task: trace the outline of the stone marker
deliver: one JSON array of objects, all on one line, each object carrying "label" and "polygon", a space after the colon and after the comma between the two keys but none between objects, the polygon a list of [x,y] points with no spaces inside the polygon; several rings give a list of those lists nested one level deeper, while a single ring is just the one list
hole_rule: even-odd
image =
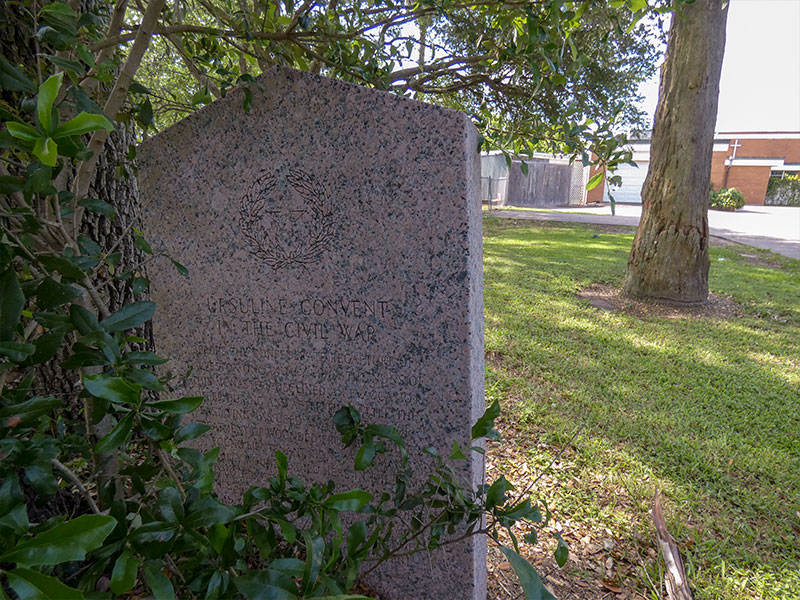
[{"label": "stone marker", "polygon": [[[150,271],[152,296],[158,307],[153,325],[159,353],[172,358],[167,366],[174,374],[194,369],[181,393],[207,396],[196,419],[213,426],[204,447],[221,446],[216,488],[224,499],[235,502],[250,485],[261,485],[275,473],[274,451],[281,448],[289,457],[289,471],[309,482],[335,480],[339,491],[353,487],[393,491],[390,459],[363,473],[353,472],[353,449],[343,449],[331,418],[338,408],[352,403],[370,423],[396,425],[408,444],[415,471],[427,471],[431,460],[419,451],[431,445],[448,454],[454,439],[467,446],[472,423],[482,414],[484,398],[482,256],[477,133],[465,115],[385,93],[297,71],[275,68],[260,77],[249,114],[242,109],[243,90],[234,91],[143,144],[139,151],[139,177],[145,209],[145,235],[157,251],[166,251],[190,270],[185,278],[163,257]],[[428,556],[424,554],[388,565],[369,584],[387,600],[468,600],[485,598],[485,541],[475,537]],[[474,486],[483,480],[483,459],[474,452],[464,476]]]}]

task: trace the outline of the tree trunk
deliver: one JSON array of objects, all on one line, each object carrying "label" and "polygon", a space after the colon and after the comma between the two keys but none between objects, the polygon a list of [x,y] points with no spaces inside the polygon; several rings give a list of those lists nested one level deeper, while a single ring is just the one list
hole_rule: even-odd
[{"label": "tree trunk", "polygon": [[625,294],[633,297],[687,304],[703,303],[707,300],[709,263],[707,218],[712,151],[717,112],[720,74],[724,50],[727,9],[722,0],[698,0],[674,13],[665,62],[663,66],[651,148],[651,162],[643,190],[643,211],[629,259],[624,287]]}]

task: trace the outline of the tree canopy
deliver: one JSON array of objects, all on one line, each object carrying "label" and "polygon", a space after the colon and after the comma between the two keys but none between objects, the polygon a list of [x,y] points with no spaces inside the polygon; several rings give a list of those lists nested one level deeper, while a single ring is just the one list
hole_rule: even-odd
[{"label": "tree canopy", "polygon": [[[136,110],[142,123],[162,126],[225,93],[233,85],[252,82],[252,77],[271,65],[280,64],[418,98],[468,112],[481,131],[486,148],[523,152],[538,150],[589,155],[592,151],[603,161],[626,160],[618,135],[623,129],[642,125],[642,115],[635,106],[638,84],[652,75],[658,56],[652,28],[644,24],[653,13],[647,3],[640,0],[567,2],[555,0],[520,2],[481,0],[477,2],[407,3],[330,0],[326,2],[200,1],[167,6],[153,27],[153,40],[136,77],[152,94],[137,97]],[[130,44],[148,5],[138,3],[130,5],[116,33],[89,46],[95,50]]]}]

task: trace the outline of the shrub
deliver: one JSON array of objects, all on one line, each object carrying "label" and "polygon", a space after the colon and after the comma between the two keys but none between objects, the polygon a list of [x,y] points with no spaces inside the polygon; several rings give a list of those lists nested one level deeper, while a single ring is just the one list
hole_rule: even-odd
[{"label": "shrub", "polygon": [[767,193],[765,199],[765,205],[784,206],[800,206],[800,176],[786,176],[781,178],[770,178],[767,188]]},{"label": "shrub", "polygon": [[742,208],[745,204],[745,199],[743,193],[739,190],[735,188],[724,188],[718,191],[710,191],[709,207],[713,209],[733,211]]}]

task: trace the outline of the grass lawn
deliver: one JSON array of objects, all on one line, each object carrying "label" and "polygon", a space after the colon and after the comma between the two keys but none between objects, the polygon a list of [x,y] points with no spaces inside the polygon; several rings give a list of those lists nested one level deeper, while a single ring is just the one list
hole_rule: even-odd
[{"label": "grass lawn", "polygon": [[[680,546],[697,600],[753,598],[780,599],[800,598],[800,262],[744,246],[711,247],[710,291],[735,301],[738,313],[721,318],[693,316],[670,318],[640,312],[600,310],[575,294],[595,282],[620,286],[633,236],[579,224],[520,221],[484,216],[484,230],[487,375],[487,402],[497,397],[503,407],[504,441],[491,447],[492,469],[521,484],[539,472],[573,439],[532,493],[547,502],[573,553],[565,569],[546,581],[561,598],[660,598],[660,575],[650,511],[655,489],[661,490],[668,527]],[[502,572],[502,566],[490,574],[490,582]],[[548,574],[548,563],[540,561],[540,568]]]}]

